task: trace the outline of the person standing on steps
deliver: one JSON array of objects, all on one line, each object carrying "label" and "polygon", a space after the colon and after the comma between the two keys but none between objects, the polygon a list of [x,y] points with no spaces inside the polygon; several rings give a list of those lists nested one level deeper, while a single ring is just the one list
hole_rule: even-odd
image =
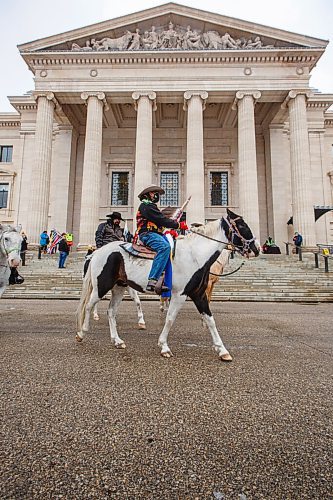
[{"label": "person standing on steps", "polygon": [[59,260],[58,265],[59,269],[61,269],[65,268],[65,262],[68,256],[70,250],[66,239],[66,233],[62,233],[62,237],[58,244],[59,254]]},{"label": "person standing on steps", "polygon": [[22,240],[20,254],[21,259],[22,263],[22,267],[26,265],[26,253],[28,246],[27,238],[26,234],[22,231],[21,236],[22,236]]},{"label": "person standing on steps", "polygon": [[296,254],[300,253],[299,252],[300,248],[302,244],[303,239],[301,234],[297,232],[295,232],[295,234],[293,238],[294,246],[295,244]]},{"label": "person standing on steps", "polygon": [[47,251],[47,245],[49,244],[50,240],[50,239],[46,230],[44,230],[40,235],[39,249],[38,252],[38,259],[42,259],[41,258],[42,251],[45,255]]}]

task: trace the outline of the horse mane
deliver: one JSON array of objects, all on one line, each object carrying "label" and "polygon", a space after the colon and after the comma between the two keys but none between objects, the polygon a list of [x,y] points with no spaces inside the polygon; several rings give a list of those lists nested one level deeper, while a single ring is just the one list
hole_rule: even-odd
[{"label": "horse mane", "polygon": [[219,219],[212,221],[200,226],[195,228],[195,230],[188,235],[186,236],[189,238],[193,237],[197,237],[196,233],[202,234],[206,236],[212,237],[216,236],[217,233],[220,225],[220,219]]}]

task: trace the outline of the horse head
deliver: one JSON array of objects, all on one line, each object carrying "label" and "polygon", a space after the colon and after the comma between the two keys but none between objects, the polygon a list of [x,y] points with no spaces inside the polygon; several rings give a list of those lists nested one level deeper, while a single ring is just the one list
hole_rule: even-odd
[{"label": "horse head", "polygon": [[234,246],[237,252],[246,257],[249,258],[252,254],[256,257],[260,254],[260,247],[255,238],[250,228],[241,216],[236,214],[227,208],[227,217],[221,219],[222,227],[228,239]]},{"label": "horse head", "polygon": [[21,228],[20,226],[16,227],[8,225],[4,225],[0,224],[0,250],[2,254],[6,256],[8,263],[10,267],[18,267],[21,262],[20,252],[21,248],[22,238],[20,234]]}]

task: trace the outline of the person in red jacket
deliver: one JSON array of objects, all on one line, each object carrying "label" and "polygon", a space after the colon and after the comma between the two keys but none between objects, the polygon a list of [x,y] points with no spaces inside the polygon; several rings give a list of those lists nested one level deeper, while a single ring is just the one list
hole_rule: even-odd
[{"label": "person in red jacket", "polygon": [[[163,237],[162,233],[164,228],[181,229],[188,229],[185,222],[178,222],[167,217],[161,212],[157,206],[160,198],[160,194],[166,193],[161,187],[153,185],[144,189],[138,196],[141,201],[136,217],[137,223],[137,232],[141,241],[147,246],[153,249],[156,253],[148,279],[148,283],[146,289],[148,291],[155,291],[157,282],[164,271],[170,255],[170,246],[167,240]],[[161,292],[166,292],[170,290],[166,286],[162,286]]]}]

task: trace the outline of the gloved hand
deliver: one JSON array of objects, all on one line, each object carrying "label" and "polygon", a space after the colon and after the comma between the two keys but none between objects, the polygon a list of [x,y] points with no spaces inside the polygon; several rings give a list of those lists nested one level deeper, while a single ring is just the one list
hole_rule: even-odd
[{"label": "gloved hand", "polygon": [[181,221],[179,224],[179,229],[182,230],[188,230],[188,227],[185,221]]}]

